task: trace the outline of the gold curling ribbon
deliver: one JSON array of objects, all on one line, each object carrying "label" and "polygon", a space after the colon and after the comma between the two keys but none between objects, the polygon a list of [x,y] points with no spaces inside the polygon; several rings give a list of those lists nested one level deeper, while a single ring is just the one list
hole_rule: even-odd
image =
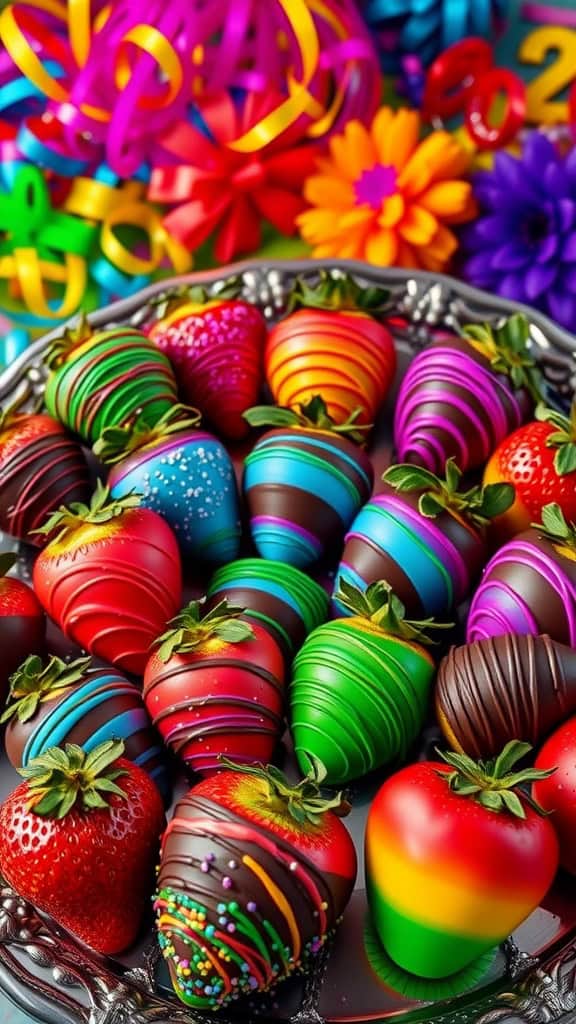
[{"label": "gold curling ribbon", "polygon": [[[66,254],[63,264],[39,259],[36,249],[22,248],[14,251],[12,255],[0,257],[0,278],[5,278],[18,287],[23,300],[31,314],[48,319],[60,319],[70,317],[77,311],[84,297],[87,280],[86,261],[77,255]],[[59,306],[55,310],[47,302],[44,281],[65,285],[65,291]]]}]

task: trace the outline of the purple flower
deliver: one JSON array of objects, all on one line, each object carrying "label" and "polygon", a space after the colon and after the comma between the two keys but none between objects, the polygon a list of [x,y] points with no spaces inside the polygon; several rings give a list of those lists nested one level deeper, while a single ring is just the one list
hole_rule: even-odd
[{"label": "purple flower", "polygon": [[521,157],[516,158],[504,152],[496,154],[493,170],[475,175],[473,185],[480,212],[475,224],[463,230],[462,236],[465,258],[462,275],[473,284],[509,299],[535,306],[569,329],[576,330],[576,146],[565,156],[541,133],[534,131],[526,139]]}]

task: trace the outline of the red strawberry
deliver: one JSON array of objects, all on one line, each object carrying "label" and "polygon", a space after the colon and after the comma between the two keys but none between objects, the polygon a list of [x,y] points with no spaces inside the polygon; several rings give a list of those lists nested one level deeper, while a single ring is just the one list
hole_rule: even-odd
[{"label": "red strawberry", "polygon": [[42,538],[33,532],[62,504],[88,500],[90,493],[88,468],[80,444],[67,435],[63,426],[49,416],[6,412],[0,415],[0,528],[11,535],[36,545],[42,544]]},{"label": "red strawberry", "polygon": [[13,553],[0,554],[0,650],[2,655],[0,666],[0,700],[4,701],[9,678],[29,655],[43,653],[45,644],[46,621],[44,612],[33,590],[22,581],[6,575],[15,563],[17,556]]},{"label": "red strawberry", "polygon": [[168,964],[176,993],[186,1005],[200,1009],[215,1009],[241,995],[271,987],[317,953],[340,918],[351,895],[357,869],[355,849],[351,837],[336,813],[342,808],[341,795],[322,801],[316,784],[309,778],[292,787],[276,768],[256,766],[249,769],[219,773],[195,786],[178,804],[163,840],[155,906],[160,947]]},{"label": "red strawberry", "polygon": [[158,639],[160,647],[147,664],[144,676],[144,696],[148,711],[168,746],[194,770],[207,773],[217,769],[219,756],[224,754],[242,764],[270,760],[282,730],[283,715],[284,660],[279,645],[269,632],[257,622],[249,623],[237,619],[245,610],[229,606],[225,598],[201,618],[201,604],[192,601],[171,624],[172,628]]},{"label": "red strawberry", "polygon": [[567,521],[576,521],[576,401],[569,418],[554,410],[539,405],[536,411],[537,420],[529,423],[515,431],[499,445],[486,466],[484,477],[486,483],[506,481],[515,486],[516,500],[510,509],[495,522],[504,535],[510,536],[528,529],[532,522],[540,521],[543,507],[550,503],[558,503]]},{"label": "red strawberry", "polygon": [[175,535],[165,521],[154,512],[138,507],[140,499],[134,495],[110,501],[108,490],[99,482],[90,506],[76,505],[56,512],[42,529],[45,534],[56,534],[36,560],[33,575],[35,590],[46,611],[68,637],[91,654],[131,673],[143,673],[150,646],[179,608],[181,601],[181,563]]},{"label": "red strawberry", "polygon": [[260,310],[246,302],[222,296],[208,301],[205,292],[197,290],[189,294],[188,299],[178,301],[149,329],[149,336],[169,358],[176,369],[182,396],[188,404],[198,407],[225,438],[234,440],[244,438],[250,429],[241,415],[257,401],[263,377],[263,352],[266,336],[266,325]]},{"label": "red strawberry", "polygon": [[121,757],[123,744],[117,741],[106,741],[87,754],[77,745],[51,749],[19,771],[24,780],[0,807],[0,870],[7,881],[21,895],[97,951],[108,955],[120,952],[135,942],[152,890],[158,842],[165,822],[162,801],[156,786],[144,770]]}]

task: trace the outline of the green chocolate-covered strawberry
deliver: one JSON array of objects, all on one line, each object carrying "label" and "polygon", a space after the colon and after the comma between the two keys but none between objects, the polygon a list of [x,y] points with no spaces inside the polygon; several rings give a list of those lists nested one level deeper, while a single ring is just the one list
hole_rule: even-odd
[{"label": "green chocolate-covered strawberry", "polygon": [[51,373],[46,386],[45,400],[49,413],[89,445],[93,444],[107,428],[123,424],[138,413],[152,427],[176,400],[176,381],[169,361],[149,338],[136,328],[122,326],[93,332],[84,319],[77,328],[66,332],[52,343],[48,358]]},{"label": "green chocolate-covered strawberry", "polygon": [[328,784],[341,784],[360,777],[380,766],[405,757],[423,725],[434,671],[434,661],[423,645],[431,642],[424,632],[428,628],[450,628],[429,620],[418,624],[404,619],[405,608],[385,581],[372,584],[364,594],[343,580],[338,599],[352,612],[352,617],[333,621],[320,626],[309,636],[295,659],[290,695],[291,725],[296,755],[301,769],[308,770],[311,763],[322,763]]}]

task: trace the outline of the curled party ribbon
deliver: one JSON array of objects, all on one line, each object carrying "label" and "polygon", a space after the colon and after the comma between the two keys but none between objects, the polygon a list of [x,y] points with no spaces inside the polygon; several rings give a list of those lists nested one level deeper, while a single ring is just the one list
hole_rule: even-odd
[{"label": "curled party ribbon", "polygon": [[227,263],[237,255],[257,249],[260,245],[262,220],[268,220],[280,233],[288,235],[294,233],[296,218],[306,205],[302,195],[303,182],[316,166],[317,148],[308,143],[291,145],[289,141],[279,139],[260,153],[237,153],[227,146],[228,139],[237,137],[242,131],[243,125],[266,117],[266,110],[275,107],[276,96],[256,99],[252,94],[240,106],[225,92],[200,107],[203,122],[211,137],[190,124],[179,127],[163,140],[166,165],[155,167],[147,195],[152,201],[177,205],[164,218],[164,225],[170,236],[186,248],[195,249],[216,232],[214,254],[219,263]]},{"label": "curled party ribbon", "polygon": [[374,31],[383,67],[388,72],[397,72],[401,70],[402,57],[407,54],[418,56],[424,66],[428,66],[435,57],[449,46],[469,36],[492,38],[494,30],[503,22],[507,12],[508,0],[363,0],[362,5],[366,19]]},{"label": "curled party ribbon", "polygon": [[[179,123],[186,123],[190,103],[226,88],[240,89],[278,96],[276,106],[226,143],[237,152],[256,153],[292,127],[315,138],[336,129],[351,117],[369,119],[378,105],[380,90],[378,62],[374,46],[353,0],[181,0],[148,0],[145,24],[137,4],[123,0],[105,7],[85,0],[73,0],[66,5],[55,0],[32,0],[8,5],[0,15],[0,40],[15,69],[29,84],[33,94],[44,97],[46,109],[62,126],[66,153],[73,160],[86,160],[88,141],[97,160],[104,156],[114,172],[130,178],[141,163],[154,157],[156,140]],[[43,164],[64,175],[66,169],[57,165],[43,152]]]},{"label": "curled party ribbon", "polygon": [[[48,324],[72,316],[93,294],[91,280],[103,290],[104,298],[127,295],[147,284],[151,275],[165,266],[176,273],[185,273],[193,262],[188,251],[168,234],[158,213],[144,199],[144,183],[129,182],[116,187],[106,182],[85,178],[76,178],[61,208],[54,208],[51,195],[41,170],[25,164],[16,168],[9,190],[0,193],[0,281],[5,281],[0,304],[13,316],[12,302],[24,304],[30,318],[20,321],[28,325]],[[139,244],[143,253],[135,254]]]}]

